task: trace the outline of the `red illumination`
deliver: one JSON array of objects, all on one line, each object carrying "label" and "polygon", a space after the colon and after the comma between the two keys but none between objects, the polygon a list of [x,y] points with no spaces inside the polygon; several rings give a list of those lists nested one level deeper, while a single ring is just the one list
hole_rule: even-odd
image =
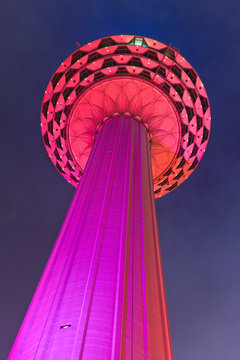
[{"label": "red illumination", "polygon": [[[130,35],[120,35],[94,41],[80,48],[62,63],[54,75],[46,90],[43,103],[41,121],[43,137],[49,156],[61,174],[73,185],[77,188],[92,147],[94,139],[102,124],[110,117],[127,114],[141,121],[148,131],[151,144],[152,167],[154,182],[154,192],[155,198],[161,196],[176,188],[190,175],[199,162],[207,145],[211,121],[209,105],[207,95],[203,85],[197,74],[191,66],[176,50],[157,41],[144,37],[138,37]],[[92,103],[83,104],[88,101]]]}]

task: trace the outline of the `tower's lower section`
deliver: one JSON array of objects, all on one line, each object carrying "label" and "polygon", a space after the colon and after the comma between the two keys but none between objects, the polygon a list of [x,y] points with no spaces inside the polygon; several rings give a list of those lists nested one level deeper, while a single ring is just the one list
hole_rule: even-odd
[{"label": "tower's lower section", "polygon": [[134,119],[122,116],[110,120],[104,124],[96,138],[95,143],[81,181],[77,190],[54,248],[12,350],[8,360],[109,360],[128,359],[171,360],[172,355],[163,278],[160,256],[159,242],[153,194],[149,143],[147,133],[143,126]]}]

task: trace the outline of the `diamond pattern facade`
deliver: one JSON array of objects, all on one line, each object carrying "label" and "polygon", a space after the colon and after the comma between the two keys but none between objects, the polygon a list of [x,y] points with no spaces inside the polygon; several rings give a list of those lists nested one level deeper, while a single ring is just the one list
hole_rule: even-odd
[{"label": "diamond pattern facade", "polygon": [[[119,80],[126,79],[135,80],[155,88],[167,99],[176,112],[179,123],[179,137],[174,156],[170,158],[170,162],[154,178],[154,191],[155,197],[162,196],[177,187],[188,177],[198,164],[205,150],[208,141],[211,119],[208,98],[204,87],[200,79],[192,67],[179,53],[176,49],[149,38],[127,35],[119,35],[93,41],[77,50],[62,63],[52,78],[45,92],[42,108],[41,122],[43,139],[50,158],[58,170],[73,186],[77,187],[84,169],[72,153],[68,130],[70,118],[75,106],[81,97],[97,84],[103,83],[113,78]],[[98,132],[100,125],[115,114],[106,114],[102,112],[101,117],[97,119],[95,129],[91,129],[91,136],[95,136]],[[151,151],[153,163],[157,150],[152,144]],[[85,155],[85,164],[91,149],[88,145]],[[118,111],[116,115],[126,115],[126,108],[122,113]],[[152,135],[150,128],[149,133],[150,140]],[[128,111],[129,116],[135,115]]]}]

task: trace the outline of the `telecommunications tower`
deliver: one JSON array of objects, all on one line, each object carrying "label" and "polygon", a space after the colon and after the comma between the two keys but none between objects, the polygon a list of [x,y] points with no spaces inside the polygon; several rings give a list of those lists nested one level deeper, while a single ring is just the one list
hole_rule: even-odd
[{"label": "telecommunications tower", "polygon": [[210,112],[208,98],[202,82],[192,67],[179,53],[177,49],[145,37],[130,35],[120,35],[99,39],[79,48],[60,65],[46,89],[42,106],[41,121],[43,139],[50,158],[63,177],[77,189],[71,205],[34,296],[8,359],[19,360],[171,360],[172,353],[154,199],[172,191],[187,178],[197,166],[206,148],[210,127]]}]

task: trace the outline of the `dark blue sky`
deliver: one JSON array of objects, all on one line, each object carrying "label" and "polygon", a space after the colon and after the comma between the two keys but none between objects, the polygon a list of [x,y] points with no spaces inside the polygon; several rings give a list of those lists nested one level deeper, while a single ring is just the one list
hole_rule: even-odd
[{"label": "dark blue sky", "polygon": [[231,0],[175,1],[165,0],[134,1],[58,0],[1,0],[0,6],[1,60],[1,129],[0,133],[1,187],[0,282],[0,359],[5,359],[11,347],[29,304],[74,193],[74,189],[58,173],[50,161],[42,141],[40,127],[40,108],[45,87],[58,66],[76,47],[75,42],[85,43],[107,35],[127,33],[147,36],[180,48],[180,52],[192,65],[201,77],[208,93],[212,114],[212,130],[207,150],[197,169],[184,184],[169,194],[156,201],[174,356],[175,360],[238,360],[240,352],[240,240],[239,232],[240,216],[239,182],[240,174],[239,68],[240,2]]}]

